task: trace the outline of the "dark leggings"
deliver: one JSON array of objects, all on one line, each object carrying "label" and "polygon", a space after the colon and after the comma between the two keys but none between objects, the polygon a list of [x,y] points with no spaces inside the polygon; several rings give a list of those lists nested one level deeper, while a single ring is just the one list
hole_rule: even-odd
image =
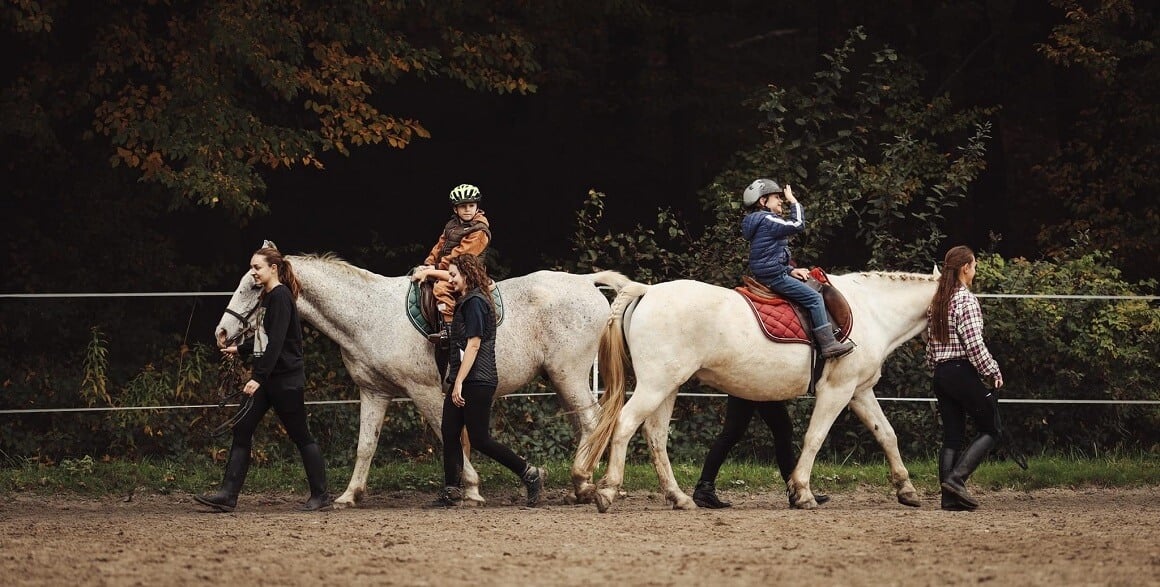
[{"label": "dark leggings", "polygon": [[796,464],[796,458],[793,443],[793,427],[785,403],[780,401],[772,401],[758,402],[729,396],[727,400],[726,413],[724,426],[707,454],[700,478],[701,481],[714,482],[722,465],[731,449],[744,437],[754,413],[758,413],[769,428],[773,436],[776,459],[783,480],[788,480]]},{"label": "dark leggings", "polygon": [[463,386],[464,407],[455,406],[452,402],[450,393],[446,394],[443,406],[441,430],[443,442],[443,459],[445,479],[445,486],[459,486],[463,464],[463,452],[459,440],[461,432],[465,427],[472,447],[506,467],[519,477],[522,477],[527,467],[526,461],[517,455],[510,449],[492,438],[490,434],[490,410],[495,389],[492,385],[468,385]]},{"label": "dark leggings", "polygon": [[982,383],[978,373],[967,359],[959,359],[939,363],[934,370],[933,391],[937,399],[939,412],[943,423],[943,448],[961,450],[966,436],[966,418],[970,417],[980,434],[989,434],[999,439],[1001,428],[995,394]]},{"label": "dark leggings", "polygon": [[233,428],[233,447],[251,449],[253,435],[266,412],[272,407],[292,440],[300,450],[315,442],[310,433],[308,427],[304,403],[304,391],[302,387],[284,388],[272,382],[268,382],[260,387],[252,397],[253,403],[246,414]]}]

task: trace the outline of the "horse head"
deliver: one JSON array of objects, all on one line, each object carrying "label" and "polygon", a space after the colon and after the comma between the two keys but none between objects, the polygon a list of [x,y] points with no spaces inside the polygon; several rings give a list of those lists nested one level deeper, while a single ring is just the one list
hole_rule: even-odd
[{"label": "horse head", "polygon": [[223,348],[240,342],[246,335],[255,330],[258,326],[255,321],[255,316],[260,303],[261,286],[255,282],[251,274],[247,271],[242,277],[229,302],[215,330],[215,338],[219,347]]}]

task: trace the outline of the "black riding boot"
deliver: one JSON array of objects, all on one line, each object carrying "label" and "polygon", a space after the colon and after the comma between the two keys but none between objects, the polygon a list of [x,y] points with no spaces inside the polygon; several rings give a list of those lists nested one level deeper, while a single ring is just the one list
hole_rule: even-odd
[{"label": "black riding boot", "polygon": [[709,481],[699,480],[696,486],[692,497],[696,505],[699,507],[711,509],[721,509],[731,507],[731,502],[723,501],[717,496],[714,483]]},{"label": "black riding boot", "polygon": [[215,492],[194,496],[195,501],[207,506],[214,508],[220,512],[232,512],[236,507],[238,495],[244,484],[250,463],[250,447],[231,447],[230,454],[226,465],[225,474],[219,489]]},{"label": "black riding boot", "polygon": [[301,448],[300,450],[311,494],[309,498],[300,509],[304,511],[315,511],[329,507],[333,502],[327,488],[327,476],[324,459],[319,446],[314,442]]},{"label": "black riding boot", "polygon": [[[939,463],[939,478],[940,484],[947,479],[955,465],[958,455],[958,451],[950,448],[943,448],[940,454]],[[941,489],[941,509],[949,511],[971,511],[975,509],[961,501],[958,497],[944,489]]]},{"label": "black riding boot", "polygon": [[450,386],[447,381],[448,375],[447,371],[448,367],[451,343],[450,334],[450,323],[444,322],[441,330],[437,333],[429,335],[429,339],[434,344],[434,353],[440,385],[444,393],[448,393]]},{"label": "black riding boot", "polygon": [[967,490],[965,484],[969,477],[996,444],[996,438],[988,434],[982,434],[967,448],[946,478],[941,484],[942,489],[950,493],[956,497],[965,505],[972,508],[977,508],[979,504],[973,498]]}]

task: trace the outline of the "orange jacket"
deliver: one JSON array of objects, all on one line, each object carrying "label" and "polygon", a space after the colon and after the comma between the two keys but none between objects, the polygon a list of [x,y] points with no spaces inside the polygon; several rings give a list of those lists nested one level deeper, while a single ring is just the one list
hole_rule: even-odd
[{"label": "orange jacket", "polygon": [[483,210],[478,210],[471,220],[464,222],[456,215],[446,224],[441,235],[425,260],[423,265],[431,265],[441,270],[446,270],[448,266],[447,260],[462,254],[473,254],[481,257],[490,243],[491,235],[489,223]]}]

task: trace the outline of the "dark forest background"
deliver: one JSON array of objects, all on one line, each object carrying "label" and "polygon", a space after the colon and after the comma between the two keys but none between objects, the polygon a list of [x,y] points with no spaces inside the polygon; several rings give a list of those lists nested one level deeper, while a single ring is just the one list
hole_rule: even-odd
[{"label": "dark forest background", "polygon": [[[740,191],[757,175],[793,184],[813,223],[797,249],[804,262],[839,269],[928,269],[952,243],[975,246],[992,276],[990,291],[1154,295],[1160,206],[1158,8],[1154,2],[1045,0],[911,1],[477,1],[432,3],[347,1],[44,1],[10,1],[0,7],[0,139],[4,230],[0,232],[0,293],[232,290],[257,244],[269,238],[289,252],[332,252],[380,274],[399,275],[420,261],[450,213],[446,194],[460,182],[479,184],[494,231],[492,269],[498,278],[546,268],[614,267],[645,281],[689,276],[727,285],[745,269],[735,218]],[[0,301],[0,362],[4,405],[15,407],[195,400],[212,378],[213,353],[204,350],[224,299]],[[1117,393],[1134,394],[1155,378],[1155,307],[1127,309],[996,308],[999,334],[1020,332],[1020,320],[1041,312],[1049,325],[1065,319],[1086,337],[1093,323],[1116,336],[1127,352],[1077,335],[1026,343],[1048,351],[1035,368],[1062,377],[1068,390],[1091,389],[1093,376],[1077,370],[1090,360],[1103,378],[1126,377]],[[157,441],[154,416],[105,418],[75,428],[46,418],[4,435],[7,448],[21,455],[53,429],[63,453],[92,436],[107,449],[167,453],[186,449]],[[1108,410],[1089,433],[1055,432],[1034,442],[1040,447],[1133,441],[1125,420],[1154,414]],[[327,396],[353,398],[334,356],[316,357]],[[890,372],[922,387],[905,359]],[[349,413],[334,413],[336,436],[350,432]],[[201,380],[182,388],[192,363],[206,369]],[[1029,352],[1012,333],[1008,356]],[[1038,411],[1024,415],[1031,428],[1046,420]]]}]

